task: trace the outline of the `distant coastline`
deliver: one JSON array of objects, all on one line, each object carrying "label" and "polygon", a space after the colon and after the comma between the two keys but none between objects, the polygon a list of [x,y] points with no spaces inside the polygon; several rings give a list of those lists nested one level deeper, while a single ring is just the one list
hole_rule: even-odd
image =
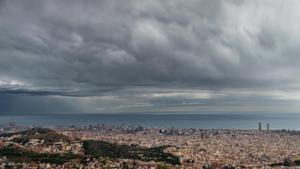
[{"label": "distant coastline", "polygon": [[168,128],[172,127],[179,128],[202,128],[209,129],[213,128],[218,129],[257,129],[258,122],[261,122],[264,128],[268,122],[271,129],[283,129],[300,130],[300,114],[244,114],[239,114],[96,114],[80,115],[76,114],[68,115],[37,115],[23,116],[19,115],[11,116],[0,116],[0,125],[6,125],[10,122],[16,123],[18,125],[48,126],[63,125],[61,126],[76,125],[92,125],[104,123],[107,124],[114,124],[118,125],[122,124],[133,125],[141,125],[147,127],[164,127]]}]

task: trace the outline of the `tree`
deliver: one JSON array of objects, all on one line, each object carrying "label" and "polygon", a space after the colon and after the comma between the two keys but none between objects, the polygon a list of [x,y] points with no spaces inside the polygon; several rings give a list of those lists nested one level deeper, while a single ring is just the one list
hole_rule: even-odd
[{"label": "tree", "polygon": [[127,163],[125,162],[123,162],[122,167],[122,169],[129,169],[129,167]]}]

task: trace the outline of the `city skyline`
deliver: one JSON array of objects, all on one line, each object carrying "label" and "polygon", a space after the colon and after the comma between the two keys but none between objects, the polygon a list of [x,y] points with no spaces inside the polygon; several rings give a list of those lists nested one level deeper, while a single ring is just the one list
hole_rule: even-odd
[{"label": "city skyline", "polygon": [[147,0],[143,1],[135,0],[114,1],[108,0],[55,0],[51,1],[29,0],[25,2],[16,0],[0,0],[0,115],[112,113],[191,113],[298,113],[300,108],[300,80],[298,76],[300,63],[299,34],[300,25],[299,20],[300,1],[270,0],[238,1],[234,0],[222,1],[195,0],[189,1],[175,0],[169,1]]}]

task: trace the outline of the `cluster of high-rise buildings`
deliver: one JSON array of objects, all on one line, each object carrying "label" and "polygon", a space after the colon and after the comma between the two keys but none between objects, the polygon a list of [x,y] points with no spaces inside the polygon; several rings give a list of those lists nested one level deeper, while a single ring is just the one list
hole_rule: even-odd
[{"label": "cluster of high-rise buildings", "polygon": [[[258,124],[258,130],[261,131],[263,130],[262,123],[260,121]],[[268,123],[266,123],[266,131],[269,131],[270,129],[270,124]]]}]

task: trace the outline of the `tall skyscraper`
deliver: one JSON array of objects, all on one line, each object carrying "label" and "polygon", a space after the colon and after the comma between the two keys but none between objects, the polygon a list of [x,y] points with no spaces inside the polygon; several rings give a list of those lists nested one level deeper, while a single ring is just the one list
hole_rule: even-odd
[{"label": "tall skyscraper", "polygon": [[267,123],[267,131],[271,130],[270,129],[269,123]]},{"label": "tall skyscraper", "polygon": [[258,124],[258,130],[261,131],[262,131],[262,125],[260,121]]}]

